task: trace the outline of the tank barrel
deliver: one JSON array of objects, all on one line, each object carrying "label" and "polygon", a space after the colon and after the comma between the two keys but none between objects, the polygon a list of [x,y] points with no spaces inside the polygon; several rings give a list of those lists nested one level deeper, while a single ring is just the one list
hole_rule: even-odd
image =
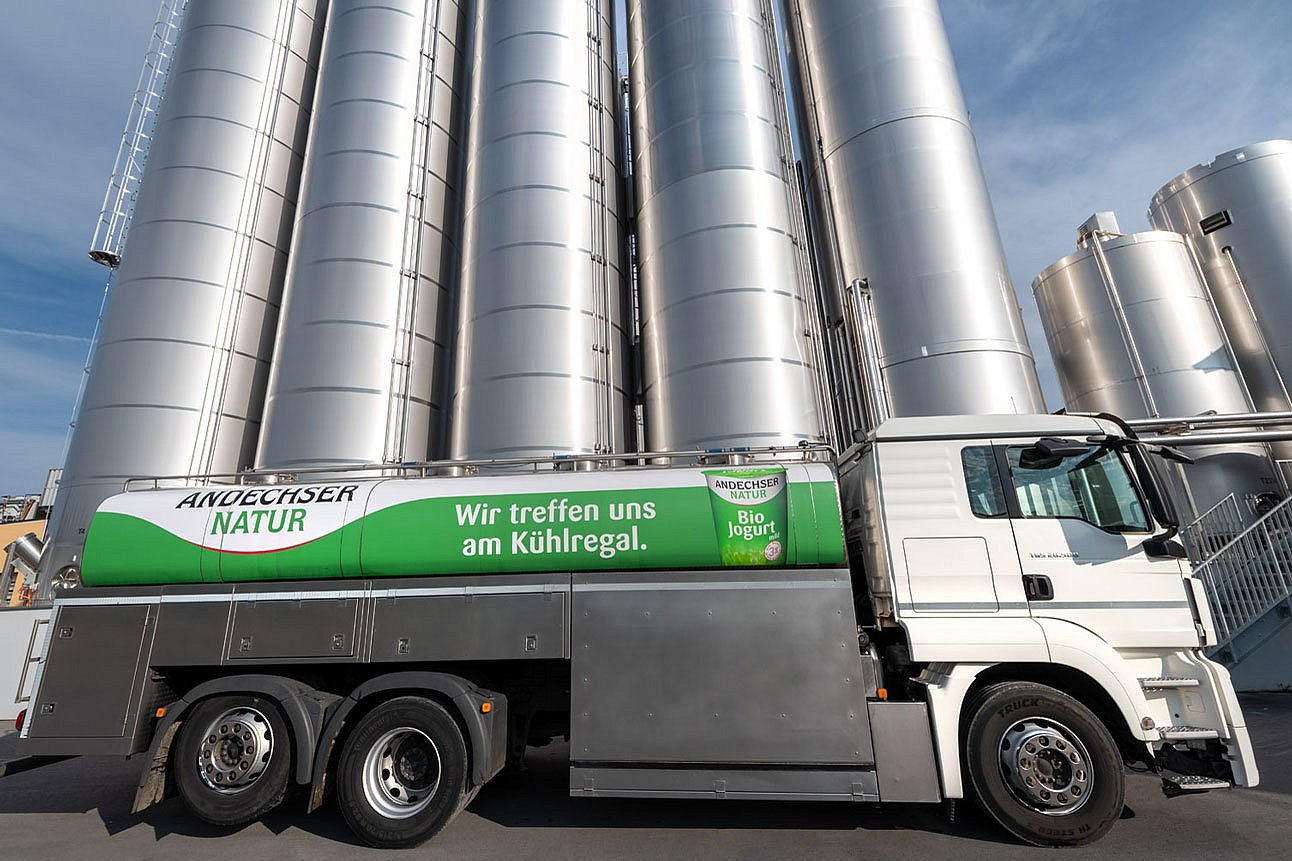
[{"label": "tank barrel", "polygon": [[629,0],[628,25],[638,235],[637,256],[642,314],[643,374],[647,446],[658,449],[790,444],[823,439],[827,423],[823,416],[821,364],[812,335],[818,311],[805,250],[806,243],[784,107],[779,98],[779,70],[774,23],[766,0]]},{"label": "tank barrel", "polygon": [[867,285],[873,306],[880,365],[891,416],[1044,412],[1044,404],[946,34],[936,0],[786,0],[803,153],[813,163],[809,178],[821,224],[829,232],[816,243],[835,308],[849,300],[849,285],[858,280]]}]

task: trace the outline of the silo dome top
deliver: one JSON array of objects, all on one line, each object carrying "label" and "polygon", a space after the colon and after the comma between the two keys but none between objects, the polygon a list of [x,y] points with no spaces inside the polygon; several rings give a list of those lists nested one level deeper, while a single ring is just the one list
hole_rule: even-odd
[{"label": "silo dome top", "polygon": [[1153,198],[1149,212],[1160,208],[1169,199],[1191,185],[1218,172],[1252,160],[1277,155],[1292,154],[1292,140],[1270,140],[1231,150],[1216,156],[1210,163],[1196,165],[1180,174],[1160,188]]}]

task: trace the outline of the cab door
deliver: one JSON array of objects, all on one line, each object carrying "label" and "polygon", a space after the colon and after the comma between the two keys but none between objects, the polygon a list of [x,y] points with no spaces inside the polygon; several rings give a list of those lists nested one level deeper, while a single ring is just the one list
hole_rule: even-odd
[{"label": "cab door", "polygon": [[1024,590],[1033,618],[1063,620],[1090,630],[1115,648],[1198,647],[1198,630],[1181,562],[1174,558],[1149,556],[1143,543],[1158,531],[1148,515],[1149,509],[1125,455],[1111,448],[1089,444],[1081,454],[1049,456],[1024,442],[998,442],[996,450],[1020,561]]}]

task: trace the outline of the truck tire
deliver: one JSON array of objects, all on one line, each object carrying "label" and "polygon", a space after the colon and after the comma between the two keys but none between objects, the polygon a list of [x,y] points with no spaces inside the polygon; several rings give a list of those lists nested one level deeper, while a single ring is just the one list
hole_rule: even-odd
[{"label": "truck tire", "polygon": [[407,695],[380,704],[361,719],[345,743],[337,767],[337,800],[347,824],[361,840],[377,848],[405,848],[420,845],[441,831],[475,794],[468,792],[468,759],[466,743],[458,723],[439,702]]},{"label": "truck tire", "polygon": [[1072,846],[1088,844],[1102,837],[1122,815],[1125,786],[1123,764],[1117,745],[1105,725],[1083,704],[1058,690],[1040,684],[1011,682],[990,686],[978,692],[965,707],[969,718],[964,743],[966,766],[979,804],[991,818],[1018,838],[1037,846]]},{"label": "truck tire", "polygon": [[197,817],[209,823],[228,827],[239,826],[255,820],[278,805],[287,793],[292,758],[291,741],[286,722],[279,707],[271,700],[251,695],[217,696],[198,703],[185,718],[171,756],[172,772],[179,795]]}]

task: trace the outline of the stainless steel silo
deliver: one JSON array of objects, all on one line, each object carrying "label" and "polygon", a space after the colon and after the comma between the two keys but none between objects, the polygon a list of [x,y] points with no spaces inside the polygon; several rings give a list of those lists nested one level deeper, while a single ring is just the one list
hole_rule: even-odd
[{"label": "stainless steel silo", "polygon": [[1155,227],[1185,234],[1196,252],[1258,408],[1264,411],[1284,411],[1292,408],[1288,393],[1292,385],[1292,141],[1274,140],[1220,154],[1209,164],[1195,166],[1163,186],[1153,198],[1147,217]]},{"label": "stainless steel silo", "polygon": [[[1086,232],[1079,250],[1040,272],[1032,286],[1068,410],[1110,413],[1129,418],[1192,416],[1211,410],[1226,414],[1251,412],[1250,400],[1205,287],[1181,235],[1160,231],[1121,235],[1113,225],[1110,232]],[[1195,518],[1231,494],[1250,502],[1259,493],[1279,490],[1267,450],[1259,444],[1189,448],[1197,464],[1184,468]]]},{"label": "stainless steel silo", "polygon": [[626,334],[625,226],[616,123],[619,105],[614,53],[613,0],[495,0],[478,4],[474,24],[469,131],[465,164],[465,217],[450,451],[454,458],[545,456],[557,453],[623,452],[630,443],[629,339]]},{"label": "stainless steel silo", "polygon": [[819,369],[809,322],[815,319],[810,274],[803,252],[793,162],[789,149],[772,15],[768,0],[629,0],[628,24],[638,236],[637,255],[642,322],[646,447],[655,451],[794,444],[823,438]]},{"label": "stainless steel silo", "polygon": [[1044,403],[1003,251],[951,52],[936,0],[786,0],[793,73],[804,157],[810,161],[809,180],[816,202],[821,269],[829,276],[836,309],[859,281],[868,286],[875,320],[874,338],[890,413],[895,416],[1044,412]]},{"label": "stainless steel silo", "polygon": [[466,17],[458,0],[332,0],[326,32],[320,78],[257,463],[272,468],[415,461],[442,456],[450,292],[456,277],[460,142],[463,132]]},{"label": "stainless steel silo", "polygon": [[252,465],[309,121],[326,0],[225,0],[189,4],[136,203],[129,236],[113,285],[65,465],[50,546],[42,562],[42,584],[80,553],[85,526],[101,499],[120,490],[126,477],[231,472]]}]

